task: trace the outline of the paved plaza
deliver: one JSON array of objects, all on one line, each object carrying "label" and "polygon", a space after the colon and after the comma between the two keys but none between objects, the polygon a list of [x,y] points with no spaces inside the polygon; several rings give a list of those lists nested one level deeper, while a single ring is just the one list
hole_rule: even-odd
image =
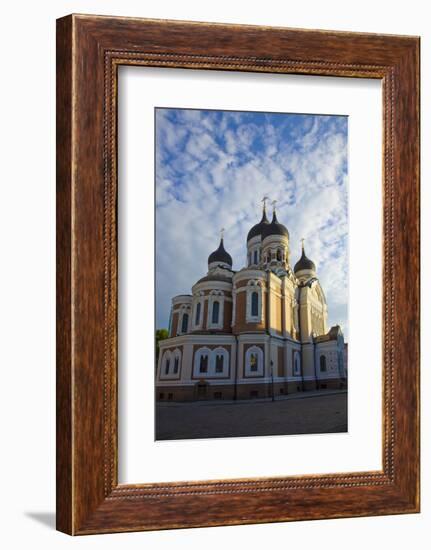
[{"label": "paved plaza", "polygon": [[279,398],[275,401],[267,400],[233,401],[212,401],[157,403],[156,408],[156,439],[160,440],[255,436],[330,433],[347,432],[347,391],[327,391],[296,394],[283,398]]}]

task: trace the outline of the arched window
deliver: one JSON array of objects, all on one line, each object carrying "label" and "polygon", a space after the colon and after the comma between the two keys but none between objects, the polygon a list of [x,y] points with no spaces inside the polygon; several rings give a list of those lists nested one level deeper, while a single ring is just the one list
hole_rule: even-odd
[{"label": "arched window", "polygon": [[204,378],[209,376],[212,369],[211,368],[212,363],[211,358],[212,354],[212,350],[206,347],[202,347],[197,350],[194,355],[193,366],[193,376],[197,378]]},{"label": "arched window", "polygon": [[261,281],[252,280],[247,283],[246,310],[246,323],[258,323],[262,322],[262,292]]},{"label": "arched window", "polygon": [[207,319],[207,329],[222,329],[224,322],[224,305],[225,299],[223,291],[215,289],[212,289],[208,298]]},{"label": "arched window", "polygon": [[321,355],[320,358],[320,371],[322,372],[326,372],[327,370],[326,360],[326,356],[325,355]]},{"label": "arched window", "polygon": [[168,331],[169,335],[172,336],[173,336],[172,331],[172,319],[173,315],[172,308],[171,309],[169,318]]},{"label": "arched window", "polygon": [[248,348],[245,355],[245,376],[252,376],[252,377],[264,375],[264,357],[263,350],[257,346],[253,346]]},{"label": "arched window", "polygon": [[199,301],[196,306],[195,320],[195,324],[198,325],[199,325],[200,321],[201,311],[201,304]]},{"label": "arched window", "polygon": [[188,319],[189,317],[187,313],[184,313],[182,319],[182,327],[181,329],[182,333],[186,333],[188,328]]},{"label": "arched window", "polygon": [[258,262],[258,252],[256,249],[254,252],[254,264],[257,264]]},{"label": "arched window", "polygon": [[202,373],[207,373],[208,371],[208,355],[204,355],[202,354],[200,358],[199,372]]},{"label": "arched window", "polygon": [[177,377],[180,371],[181,363],[181,350],[178,348],[173,351],[167,350],[163,353],[162,359],[160,365],[160,379],[169,379]]},{"label": "arched window", "polygon": [[217,373],[221,373],[223,372],[224,362],[224,355],[222,354],[216,354],[215,365],[215,372]]},{"label": "arched window", "polygon": [[294,363],[293,368],[294,374],[295,376],[299,376],[301,374],[301,370],[300,357],[299,352],[295,352],[294,355]]},{"label": "arched window", "polygon": [[219,314],[220,304],[218,301],[214,301],[212,307],[212,323],[214,324],[218,324],[219,320]]},{"label": "arched window", "polygon": [[174,361],[174,363],[173,374],[177,374],[179,369],[179,357],[180,356],[176,355]]},{"label": "arched window", "polygon": [[280,249],[277,249],[277,261],[281,261],[282,259],[282,254]]},{"label": "arched window", "polygon": [[253,291],[251,295],[251,314],[253,317],[257,317],[259,313],[259,297],[258,293],[259,292]]},{"label": "arched window", "polygon": [[217,376],[221,377],[227,375],[229,364],[229,354],[227,350],[223,347],[218,347],[210,351],[210,361],[209,365],[208,372],[210,376]]}]

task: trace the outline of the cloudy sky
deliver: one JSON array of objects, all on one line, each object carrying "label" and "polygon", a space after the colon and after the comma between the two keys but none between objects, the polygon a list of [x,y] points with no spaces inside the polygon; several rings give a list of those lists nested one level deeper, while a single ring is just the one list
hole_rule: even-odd
[{"label": "cloudy sky", "polygon": [[157,108],[156,114],[156,328],[168,327],[171,298],[178,294],[190,294],[192,285],[207,272],[207,256],[218,247],[221,227],[225,228],[225,247],[233,259],[233,270],[242,269],[246,260],[246,237],[249,230],[261,217],[263,195],[277,201],[277,219],[289,228],[291,261],[292,267],[302,252],[300,239],[304,237],[307,256],[314,261],[328,302],[329,326],[339,323],[348,338],[347,300],[348,296],[348,218],[347,153],[347,117],[295,114],[217,111]]}]

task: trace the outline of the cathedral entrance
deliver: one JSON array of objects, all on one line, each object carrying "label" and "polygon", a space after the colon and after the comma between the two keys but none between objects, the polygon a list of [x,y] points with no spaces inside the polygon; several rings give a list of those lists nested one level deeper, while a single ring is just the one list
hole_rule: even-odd
[{"label": "cathedral entrance", "polygon": [[201,380],[197,383],[196,387],[196,391],[195,395],[197,400],[203,400],[207,399],[208,389],[208,384],[205,380]]}]

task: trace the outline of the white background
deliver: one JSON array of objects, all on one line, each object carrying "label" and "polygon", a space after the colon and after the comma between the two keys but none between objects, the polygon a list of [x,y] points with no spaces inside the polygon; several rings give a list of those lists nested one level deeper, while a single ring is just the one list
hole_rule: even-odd
[{"label": "white background", "polygon": [[[215,72],[132,67],[121,67],[119,75],[119,309],[119,416],[120,482],[137,483],[141,482],[196,480],[375,470],[382,469],[381,452],[381,279],[382,191],[378,183],[381,179],[382,93],[380,80],[371,80]],[[154,285],[153,264],[147,259],[154,257],[153,181],[154,175],[154,105],[176,107],[195,107],[213,109],[307,112],[348,115],[350,284],[349,289],[349,388],[348,433],[339,434],[161,441],[154,441],[154,378],[153,361],[147,354],[153,349],[154,319],[151,303]],[[366,299],[360,293],[366,287],[369,293]],[[364,345],[364,327],[367,327],[366,351]],[[145,254],[141,237],[145,235]],[[365,225],[363,211],[368,213]],[[364,354],[373,359],[364,361]]]},{"label": "white background", "polygon": [[[4,548],[40,547],[45,549],[78,548],[213,548],[228,547],[260,548],[273,544],[281,547],[362,549],[367,547],[428,549],[429,541],[425,540],[431,520],[430,439],[430,349],[423,345],[422,384],[424,391],[422,422],[423,437],[422,515],[348,519],[326,521],[98,536],[73,539],[54,531],[55,379],[55,275],[55,18],[73,12],[155,17],[359,31],[413,34],[422,35],[422,149],[425,153],[431,149],[430,96],[431,33],[426,3],[419,0],[377,2],[369,0],[353,3],[335,0],[299,2],[260,2],[221,0],[217,2],[157,0],[144,3],[133,0],[18,2],[4,4],[2,14],[2,74],[0,127],[2,132],[1,213],[1,312],[2,380],[0,404],[1,431],[1,543]],[[424,155],[422,171],[422,238],[424,255],[422,263],[423,303],[422,327],[425,337],[431,330],[430,290],[431,264],[429,258],[431,227],[429,212],[431,207],[430,166]]]}]

